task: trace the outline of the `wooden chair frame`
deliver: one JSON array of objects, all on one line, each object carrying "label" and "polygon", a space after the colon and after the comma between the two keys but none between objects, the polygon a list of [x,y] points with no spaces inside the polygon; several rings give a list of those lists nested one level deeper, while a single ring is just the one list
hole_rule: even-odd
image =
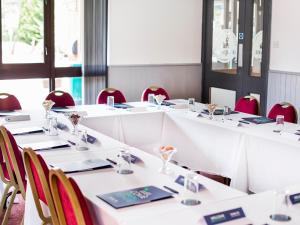
[{"label": "wooden chair frame", "polygon": [[114,88],[106,88],[102,91],[105,91],[111,94],[115,92],[116,91],[118,90]]},{"label": "wooden chair frame", "polygon": [[[14,189],[12,193],[10,201],[3,218],[2,225],[6,225],[8,223],[8,219],[11,213],[11,210],[17,193],[21,193],[22,196],[25,201],[25,194],[26,196],[25,188],[23,182],[17,162],[13,149],[11,142],[8,136],[6,128],[4,126],[0,126],[0,141],[1,149],[3,156],[10,180],[8,180],[3,176],[4,180],[6,180],[6,185],[3,196],[1,200],[0,207],[1,213],[2,213],[5,206],[7,196],[11,187],[15,188]],[[11,167],[10,160],[11,160],[13,167],[14,168]],[[1,173],[3,173],[2,168],[1,169]]]},{"label": "wooden chair frame", "polygon": [[[25,148],[24,151],[24,161],[28,179],[30,183],[31,188],[34,200],[38,213],[39,216],[42,221],[42,225],[51,224],[55,224],[53,225],[59,224],[57,218],[54,203],[52,197],[50,188],[49,183],[49,177],[46,177],[42,166],[37,154],[31,149],[33,148]],[[38,195],[37,188],[35,183],[31,166],[31,162],[33,163],[37,171],[41,184],[47,203],[50,212],[50,216],[45,216],[43,211],[42,209],[41,202]]]},{"label": "wooden chair frame", "polygon": [[53,198],[59,223],[59,225],[66,225],[66,221],[64,212],[63,210],[58,188],[57,183],[58,180],[62,183],[65,189],[68,194],[71,204],[75,214],[76,219],[78,224],[82,225],[86,225],[86,223],[84,217],[79,200],[78,199],[72,184],[62,170],[58,169],[52,169],[51,168],[49,178],[50,176],[50,185]]}]

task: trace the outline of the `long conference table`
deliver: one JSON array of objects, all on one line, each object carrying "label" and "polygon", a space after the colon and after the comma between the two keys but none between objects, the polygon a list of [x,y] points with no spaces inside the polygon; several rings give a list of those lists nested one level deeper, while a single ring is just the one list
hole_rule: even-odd
[{"label": "long conference table", "polygon": [[[299,143],[293,135],[281,135],[273,132],[274,124],[255,125],[249,124],[236,125],[241,118],[251,116],[241,113],[228,116],[226,121],[222,123],[221,116],[216,116],[214,120],[209,120],[205,115],[198,117],[199,112],[206,106],[197,102],[196,108],[197,112],[190,112],[187,108],[186,100],[173,100],[177,107],[163,107],[159,109],[144,102],[127,103],[135,107],[129,110],[119,109],[111,109],[104,105],[77,106],[71,109],[79,112],[83,111],[87,114],[81,122],[80,129],[84,129],[91,135],[97,138],[97,143],[88,145],[89,151],[78,151],[73,147],[39,152],[43,157],[48,165],[63,162],[69,162],[92,159],[115,159],[121,148],[129,148],[132,153],[143,160],[143,164],[132,164],[134,173],[130,175],[121,175],[117,173],[115,168],[67,174],[75,179],[87,200],[95,224],[168,224],[172,223],[179,224],[204,224],[203,215],[209,214],[236,207],[243,207],[247,216],[254,224],[279,224],[269,219],[274,203],[275,195],[269,190],[288,188],[293,194],[300,191],[299,163],[297,163],[299,156]],[[200,206],[188,207],[181,204],[182,196],[177,194],[172,199],[116,210],[97,197],[97,195],[150,185],[154,185],[161,188],[166,185],[182,193],[184,188],[174,182],[178,175],[185,175],[188,171],[177,165],[169,164],[173,172],[170,176],[161,174],[157,172],[161,165],[161,161],[155,154],[153,149],[161,145],[174,145],[179,151],[173,156],[179,165],[184,165],[196,170],[210,172],[231,178],[231,187],[225,186],[199,175],[196,179],[206,188],[193,196],[201,201]],[[58,136],[48,136],[44,134],[35,134],[15,136],[18,145],[57,139],[68,140],[75,138],[69,133],[61,130]],[[41,224],[35,208],[30,186],[28,185],[25,204],[25,224],[30,225]],[[31,115],[31,121],[4,123],[8,129],[32,126],[42,126],[44,122],[42,110],[23,112]],[[293,206],[289,212],[293,220],[285,224],[300,224],[299,209]],[[298,125],[285,123],[285,132],[293,132],[299,129]],[[70,123],[64,115],[57,113],[59,121],[71,127]],[[248,196],[249,191],[260,193]]]}]

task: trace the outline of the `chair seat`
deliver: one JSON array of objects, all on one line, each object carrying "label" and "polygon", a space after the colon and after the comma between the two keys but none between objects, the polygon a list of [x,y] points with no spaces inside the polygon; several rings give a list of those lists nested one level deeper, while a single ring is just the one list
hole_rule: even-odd
[{"label": "chair seat", "polygon": [[6,163],[5,162],[1,162],[0,165],[2,169],[4,177],[8,180],[10,179],[6,165]]}]

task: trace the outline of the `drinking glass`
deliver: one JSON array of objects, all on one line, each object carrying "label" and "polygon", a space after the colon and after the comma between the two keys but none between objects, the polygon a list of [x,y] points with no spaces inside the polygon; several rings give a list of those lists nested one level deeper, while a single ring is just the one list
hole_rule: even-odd
[{"label": "drinking glass", "polygon": [[291,219],[291,218],[288,214],[288,210],[291,203],[290,204],[289,197],[289,191],[275,191],[274,194],[274,212],[270,217],[272,220],[277,221],[283,222],[292,220]]},{"label": "drinking glass", "polygon": [[152,105],[156,104],[155,103],[155,95],[153,93],[149,93],[151,94],[148,94],[148,103]]},{"label": "drinking glass", "polygon": [[163,102],[166,97],[167,96],[161,95],[157,95],[156,94],[155,99],[158,105],[158,109],[161,109],[161,106]]},{"label": "drinking glass", "polygon": [[107,105],[112,109],[114,109],[114,96],[108,96],[107,99]]},{"label": "drinking glass", "polygon": [[274,131],[275,132],[279,133],[283,130],[284,126],[284,115],[277,115],[276,120],[276,127]]},{"label": "drinking glass", "polygon": [[209,119],[212,120],[213,120],[214,116],[214,113],[217,106],[216,104],[207,104],[207,108],[209,113]]},{"label": "drinking glass", "polygon": [[81,116],[77,113],[73,113],[69,114],[69,117],[68,117],[73,127],[72,134],[77,135],[78,131],[78,125],[81,118]]},{"label": "drinking glass", "polygon": [[223,111],[223,122],[228,114],[229,116],[230,114],[230,108],[228,106],[224,106]]},{"label": "drinking glass", "polygon": [[88,149],[87,135],[87,131],[85,130],[81,131],[78,131],[77,135],[78,133],[76,144],[76,150],[81,151],[89,150]]},{"label": "drinking glass", "polygon": [[57,122],[57,118],[55,117],[49,117],[49,122],[48,131],[45,133],[48,134],[50,136],[57,136],[58,134]]},{"label": "drinking glass", "polygon": [[156,150],[162,160],[162,166],[159,171],[160,173],[165,174],[170,174],[170,169],[167,165],[170,161],[175,153],[177,152],[177,149],[171,146],[163,146]]},{"label": "drinking glass", "polygon": [[44,100],[42,104],[45,110],[45,117],[47,120],[50,115],[50,111],[53,106],[53,105],[56,103],[51,100]]},{"label": "drinking glass", "polygon": [[120,174],[132,174],[133,172],[133,170],[131,168],[131,155],[129,150],[127,149],[123,149],[118,153],[117,158],[117,172]]},{"label": "drinking glass", "polygon": [[197,198],[196,200],[196,195],[199,191],[199,183],[197,180],[197,175],[195,172],[191,171],[189,171],[186,175],[184,181],[184,190],[182,195],[183,199],[181,202],[183,205],[192,206],[198,205],[201,204],[201,200],[200,202]]},{"label": "drinking glass", "polygon": [[190,111],[195,112],[196,111],[195,108],[195,98],[189,98],[188,101],[188,107]]}]

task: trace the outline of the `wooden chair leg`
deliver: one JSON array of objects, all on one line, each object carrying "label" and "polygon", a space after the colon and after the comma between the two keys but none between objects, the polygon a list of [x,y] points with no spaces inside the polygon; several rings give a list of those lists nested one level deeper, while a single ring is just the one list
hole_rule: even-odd
[{"label": "wooden chair leg", "polygon": [[15,198],[18,191],[19,190],[15,189],[12,194],[11,197],[9,204],[4,215],[3,221],[2,221],[1,225],[7,225],[8,223],[9,216],[11,215],[11,210],[14,203]]},{"label": "wooden chair leg", "polygon": [[8,193],[10,188],[11,188],[11,185],[9,184],[7,184],[5,188],[1,199],[0,206],[0,215],[2,214],[4,209],[5,209],[7,200],[8,196],[9,197]]}]

